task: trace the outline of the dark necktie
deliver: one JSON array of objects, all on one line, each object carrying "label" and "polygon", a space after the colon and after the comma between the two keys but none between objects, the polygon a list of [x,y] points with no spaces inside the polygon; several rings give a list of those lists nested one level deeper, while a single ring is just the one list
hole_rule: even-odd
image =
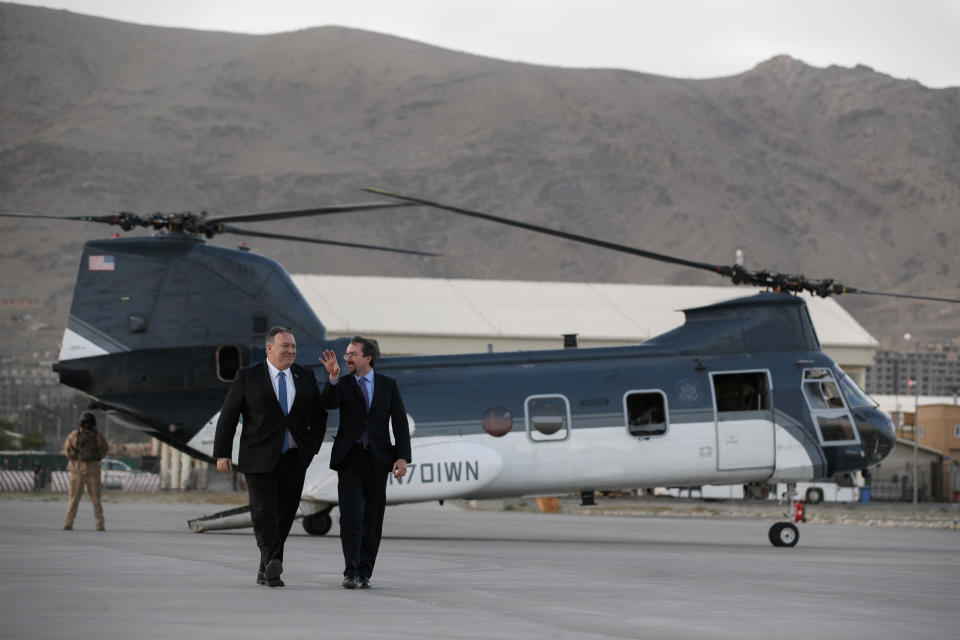
[{"label": "dark necktie", "polygon": [[363,377],[359,378],[360,386],[365,402],[366,408],[369,410],[371,403],[368,387],[368,380]]},{"label": "dark necktie", "polygon": [[[369,381],[364,377],[357,379],[365,401],[366,408],[369,410],[371,402],[367,385]],[[360,442],[365,445],[369,443],[369,433],[365,428],[360,437]]]},{"label": "dark necktie", "polygon": [[[278,399],[284,415],[286,416],[289,412],[287,401],[287,389],[285,379],[286,377],[284,372],[278,372]],[[283,441],[281,448],[281,454],[285,453],[289,448],[289,431],[285,429]]]}]

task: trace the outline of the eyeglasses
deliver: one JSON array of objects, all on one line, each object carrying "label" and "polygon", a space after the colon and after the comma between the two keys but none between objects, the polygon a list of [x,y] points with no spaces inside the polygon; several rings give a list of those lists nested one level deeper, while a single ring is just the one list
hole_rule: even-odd
[{"label": "eyeglasses", "polygon": [[356,353],[348,352],[343,356],[345,360],[348,360],[356,358],[363,357],[363,353]]}]

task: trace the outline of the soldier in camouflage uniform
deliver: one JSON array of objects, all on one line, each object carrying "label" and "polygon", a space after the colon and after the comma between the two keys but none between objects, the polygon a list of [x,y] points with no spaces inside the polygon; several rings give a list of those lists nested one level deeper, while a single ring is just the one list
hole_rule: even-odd
[{"label": "soldier in camouflage uniform", "polygon": [[89,412],[84,412],[80,419],[80,427],[69,434],[64,444],[63,453],[69,460],[67,468],[70,472],[69,500],[65,518],[64,529],[71,530],[82,495],[85,485],[93,507],[97,530],[102,531],[105,527],[103,510],[101,502],[101,470],[100,461],[106,456],[109,446],[103,435],[97,431],[95,416]]}]

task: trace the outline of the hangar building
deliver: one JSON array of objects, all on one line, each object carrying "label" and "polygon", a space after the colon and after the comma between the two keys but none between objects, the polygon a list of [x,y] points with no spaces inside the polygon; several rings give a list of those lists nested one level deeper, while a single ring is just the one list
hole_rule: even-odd
[{"label": "hangar building", "polygon": [[[728,286],[681,286],[491,280],[313,275],[292,275],[293,280],[326,327],[328,338],[345,337],[360,334],[378,339],[384,355],[437,354],[550,349],[563,347],[562,334],[577,334],[580,347],[636,344],[683,324],[682,309],[702,306],[754,293],[752,288]],[[804,295],[823,350],[862,386],[866,368],[872,364],[878,342],[833,299]]]}]

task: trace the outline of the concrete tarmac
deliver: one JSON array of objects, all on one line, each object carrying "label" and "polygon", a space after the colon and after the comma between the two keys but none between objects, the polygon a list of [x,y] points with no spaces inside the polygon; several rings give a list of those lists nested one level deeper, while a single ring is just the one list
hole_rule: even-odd
[{"label": "concrete tarmac", "polygon": [[107,532],[94,532],[90,503],[82,502],[75,531],[62,531],[64,501],[0,500],[0,638],[192,639],[301,638],[564,638],[845,638],[950,638],[960,629],[960,531],[801,524],[799,545],[789,549],[772,547],[766,538],[770,521],[610,517],[463,510],[453,504],[388,507],[383,543],[371,590],[349,591],[340,588],[342,558],[336,527],[326,537],[307,537],[298,521],[287,544],[283,589],[255,585],[257,553],[251,530],[197,534],[188,530],[185,520],[225,508],[218,505],[134,503],[106,504]]}]

